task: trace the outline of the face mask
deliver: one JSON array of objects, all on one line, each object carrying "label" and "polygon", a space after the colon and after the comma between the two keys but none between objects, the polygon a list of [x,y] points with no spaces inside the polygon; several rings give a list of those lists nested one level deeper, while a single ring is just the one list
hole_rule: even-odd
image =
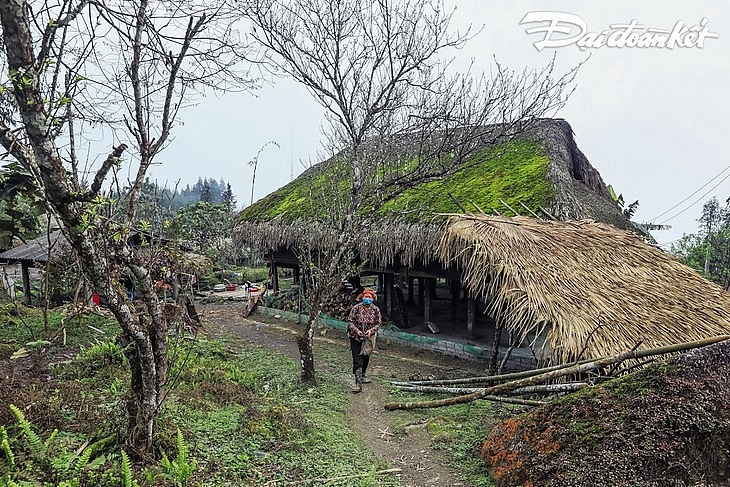
[{"label": "face mask", "polygon": [[371,305],[373,302],[374,301],[370,298],[363,298],[363,303],[367,305]]}]

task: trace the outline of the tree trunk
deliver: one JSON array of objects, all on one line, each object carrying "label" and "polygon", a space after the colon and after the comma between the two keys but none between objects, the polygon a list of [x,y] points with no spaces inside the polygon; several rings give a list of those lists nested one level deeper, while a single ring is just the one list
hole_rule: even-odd
[{"label": "tree trunk", "polygon": [[319,306],[315,305],[310,313],[308,322],[303,334],[297,340],[300,355],[301,375],[302,382],[309,384],[314,384],[316,379],[315,374],[314,361],[313,342],[314,332],[319,312]]}]

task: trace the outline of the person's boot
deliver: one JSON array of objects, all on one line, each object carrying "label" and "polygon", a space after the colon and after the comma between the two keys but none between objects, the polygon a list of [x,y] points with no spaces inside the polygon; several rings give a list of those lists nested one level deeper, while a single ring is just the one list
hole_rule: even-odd
[{"label": "person's boot", "polygon": [[373,382],[370,379],[366,378],[365,374],[363,372],[362,380],[362,384],[369,384]]},{"label": "person's boot", "polygon": [[362,384],[363,380],[362,373],[362,369],[357,369],[355,372],[355,387],[353,390],[354,393],[357,393],[362,392]]}]

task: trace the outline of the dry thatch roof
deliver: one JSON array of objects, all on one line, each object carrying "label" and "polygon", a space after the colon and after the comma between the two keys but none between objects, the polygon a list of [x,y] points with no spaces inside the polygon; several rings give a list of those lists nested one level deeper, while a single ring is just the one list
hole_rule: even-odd
[{"label": "dry thatch roof", "polygon": [[524,337],[535,333],[546,338],[549,349],[545,350],[548,356],[563,361],[575,359],[585,347],[584,356],[593,357],[630,349],[640,343],[639,348],[649,348],[730,333],[730,294],[659,249],[645,243],[634,234],[592,221],[555,222],[521,217],[514,218],[467,215],[451,216],[441,242],[440,251],[443,262],[455,262],[463,269],[464,283],[473,294],[484,296],[489,300],[493,316],[509,329]]}]

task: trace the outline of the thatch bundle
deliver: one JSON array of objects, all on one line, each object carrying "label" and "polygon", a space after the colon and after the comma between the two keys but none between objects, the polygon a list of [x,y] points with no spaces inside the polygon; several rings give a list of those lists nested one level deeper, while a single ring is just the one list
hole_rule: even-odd
[{"label": "thatch bundle", "polygon": [[490,312],[497,321],[522,337],[544,336],[547,346],[543,351],[548,357],[561,361],[573,360],[583,352],[584,357],[607,355],[635,347],[650,348],[730,333],[730,294],[659,249],[645,243],[634,234],[592,221],[558,222],[517,217],[513,218],[470,215],[451,216],[440,246],[442,262],[456,264],[463,269],[463,280],[471,293],[485,297],[490,304]]}]

